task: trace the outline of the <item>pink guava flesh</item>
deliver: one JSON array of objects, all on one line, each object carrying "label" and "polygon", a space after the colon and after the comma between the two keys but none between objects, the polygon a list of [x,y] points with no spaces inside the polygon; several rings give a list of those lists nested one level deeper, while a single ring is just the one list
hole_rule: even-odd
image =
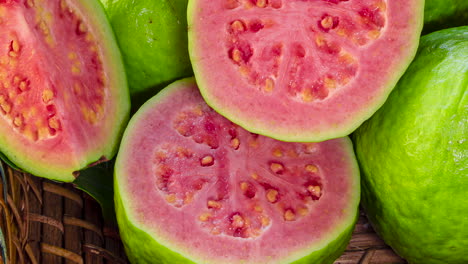
[{"label": "pink guava flesh", "polygon": [[344,226],[353,224],[359,198],[359,178],[353,152],[348,137],[317,143],[289,143],[250,133],[226,119],[207,106],[192,79],[174,84],[144,106],[131,122],[124,138],[116,166],[116,180],[126,211],[137,225],[152,235],[160,243],[196,261],[209,261],[221,263],[240,263],[243,259],[248,263],[293,259],[309,252],[311,248],[323,246],[324,240],[333,239],[334,232],[341,232]]},{"label": "pink guava flesh", "polygon": [[315,1],[255,0],[228,0],[222,1],[194,0],[189,3],[189,39],[190,55],[198,85],[207,103],[221,114],[250,131],[286,141],[317,141],[347,135],[374,112],[383,102],[415,54],[422,25],[422,0],[403,1],[399,0],[319,0]]}]

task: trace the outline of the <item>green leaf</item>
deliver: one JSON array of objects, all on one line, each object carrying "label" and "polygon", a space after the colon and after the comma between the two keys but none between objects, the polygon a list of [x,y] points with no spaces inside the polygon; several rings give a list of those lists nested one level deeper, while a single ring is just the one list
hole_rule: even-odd
[{"label": "green leaf", "polygon": [[0,229],[0,240],[1,254],[2,260],[6,260],[2,263],[8,264],[9,262],[8,263],[7,252],[6,243],[1,227]]},{"label": "green leaf", "polygon": [[[0,242],[1,252],[1,256],[4,261],[5,264],[9,263],[8,262],[7,250],[5,237],[4,237],[2,229],[0,227]],[[8,188],[6,176],[3,163],[0,160],[0,171],[1,179],[3,183],[3,190],[4,196],[3,198],[6,204],[7,198],[7,194]]]},{"label": "green leaf", "polygon": [[6,175],[3,163],[0,160],[0,173],[1,179],[3,183],[3,194],[4,196],[3,198],[6,204],[7,201],[8,185],[8,183],[6,177]]},{"label": "green leaf", "polygon": [[23,172],[23,170],[22,170],[18,167],[12,162],[1,152],[0,153],[0,160],[3,160],[7,165],[16,170]]},{"label": "green leaf", "polygon": [[81,171],[79,176],[73,183],[77,188],[85,192],[95,199],[99,203],[101,207],[104,218],[107,221],[115,224],[116,220],[114,202],[113,177],[113,163],[114,162],[110,161]]}]

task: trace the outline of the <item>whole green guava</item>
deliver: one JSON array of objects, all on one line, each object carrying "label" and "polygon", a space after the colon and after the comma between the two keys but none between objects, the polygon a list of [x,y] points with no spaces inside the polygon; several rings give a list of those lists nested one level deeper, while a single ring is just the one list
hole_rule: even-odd
[{"label": "whole green guava", "polygon": [[423,32],[427,33],[438,30],[452,27],[468,25],[468,0],[425,0],[424,17],[424,25]]},{"label": "whole green guava", "polygon": [[137,99],[143,101],[151,97],[171,81],[193,75],[189,58],[187,45],[187,25],[186,12],[188,0],[179,0],[173,1],[163,0],[159,1],[149,0],[101,0],[105,7],[112,26],[122,52],[127,73],[128,80],[133,101]]},{"label": "whole green guava", "polygon": [[418,54],[382,108],[369,120],[362,125],[353,135],[356,153],[361,167],[362,176],[362,203],[371,222],[380,236],[400,255],[407,259],[409,263],[437,264],[442,263],[468,263],[468,213],[468,54],[468,26],[434,32],[422,38]]}]

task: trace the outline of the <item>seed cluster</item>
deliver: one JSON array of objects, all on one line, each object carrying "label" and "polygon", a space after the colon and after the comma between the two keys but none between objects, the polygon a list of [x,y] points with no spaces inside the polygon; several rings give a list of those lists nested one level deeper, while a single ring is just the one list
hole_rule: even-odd
[{"label": "seed cluster", "polygon": [[[261,235],[275,221],[299,221],[308,215],[313,205],[324,193],[320,168],[312,158],[318,147],[315,143],[286,143],[278,142],[272,145],[272,139],[249,133],[218,115],[206,105],[200,105],[184,110],[176,115],[172,123],[174,131],[180,136],[179,140],[164,143],[155,149],[154,172],[156,185],[168,203],[177,208],[189,205],[196,200],[203,199],[206,206],[199,211],[197,218],[200,225],[209,232],[216,235],[224,235],[245,238],[253,238]],[[264,157],[264,159],[256,159],[243,164],[225,164],[225,160],[235,160],[236,155],[249,156],[248,152],[255,157]],[[236,170],[237,166],[244,169]]]},{"label": "seed cluster", "polygon": [[[64,129],[63,117],[61,111],[66,110],[73,115],[78,112],[83,120],[92,125],[97,123],[103,115],[104,110],[105,80],[96,41],[79,14],[63,1],[28,0],[7,13],[4,7],[0,5],[0,24],[6,28],[6,34],[0,37],[0,47],[4,47],[0,52],[0,116],[6,119],[15,131],[32,141],[42,140],[54,137]],[[64,36],[75,39],[71,42],[80,44],[57,45],[60,36],[57,32],[72,32],[72,36]],[[31,34],[23,29],[17,29],[16,23],[19,16],[24,17],[29,24]],[[42,49],[46,51],[46,55],[37,53],[36,49]],[[71,77],[62,78],[64,74]],[[58,16],[53,12],[59,12]],[[86,67],[90,68],[89,72]]]},{"label": "seed cluster", "polygon": [[[335,11],[345,7],[347,0],[323,0],[324,11],[313,11],[306,17],[297,17],[297,25],[304,25],[295,30],[288,30],[287,40],[282,36],[276,36],[275,32],[285,26],[271,18],[271,13],[280,8],[282,13],[287,12],[291,3],[287,2],[268,0],[227,0],[226,7],[234,13],[239,11],[239,18],[231,21],[226,26],[226,44],[227,56],[233,66],[240,72],[247,84],[268,95],[286,96],[294,100],[306,103],[310,103],[327,98],[354,79],[357,73],[359,66],[357,58],[360,49],[380,37],[380,33],[385,25],[385,17],[386,5],[384,0],[370,0],[368,5],[352,14],[345,14]],[[248,18],[240,17],[244,10],[249,10],[254,8],[260,9],[259,14],[256,18]],[[354,47],[342,46],[342,39],[350,39]],[[309,1],[294,2],[295,5],[303,4],[305,9],[309,8]],[[270,12],[263,17],[261,9]],[[296,35],[297,43],[290,39]],[[270,35],[276,37],[269,42]],[[312,39],[313,45],[308,44]],[[286,76],[281,79],[277,76]]]},{"label": "seed cluster", "polygon": [[19,62],[23,57],[27,55],[22,42],[14,32],[10,32],[7,37],[7,41],[9,42],[8,49],[3,51],[7,55],[2,57],[0,64],[0,114],[10,123],[13,128],[31,141],[35,141],[48,138],[53,136],[62,129],[61,121],[57,114],[55,102],[55,90],[51,87],[46,87],[39,96],[40,104],[31,104],[31,101],[37,100],[36,95],[38,91],[35,80],[30,78],[27,71],[20,71]]}]

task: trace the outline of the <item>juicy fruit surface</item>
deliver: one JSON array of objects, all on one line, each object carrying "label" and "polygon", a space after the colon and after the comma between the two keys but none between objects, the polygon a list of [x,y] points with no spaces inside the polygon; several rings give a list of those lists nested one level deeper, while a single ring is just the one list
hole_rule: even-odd
[{"label": "juicy fruit surface", "polygon": [[155,94],[161,86],[180,78],[191,76],[192,71],[189,59],[187,44],[187,25],[186,16],[187,0],[163,1],[144,0],[140,1],[122,0],[101,0],[105,7],[117,38],[123,55],[132,96],[147,99]]},{"label": "juicy fruit surface", "polygon": [[[10,159],[20,167],[37,175],[67,181],[74,180],[72,173],[99,159],[109,158],[113,155],[122,124],[128,112],[128,94],[125,77],[112,76],[124,73],[119,53],[113,39],[102,8],[96,1],[89,1],[84,4],[78,1],[9,0],[0,2],[0,149]],[[97,14],[93,17],[88,14],[92,10]],[[116,102],[121,103],[120,108],[116,110]],[[115,58],[107,59],[111,53]],[[100,44],[107,41],[111,44]]]},{"label": "juicy fruit surface", "polygon": [[383,102],[413,57],[416,50],[422,23],[423,1],[386,1],[382,0],[362,1],[358,0],[342,1],[334,0],[312,1],[282,1],[240,0],[212,1],[197,0],[189,2],[189,50],[196,78],[202,94],[209,105],[226,117],[250,131],[285,141],[318,141],[347,135],[372,114]]},{"label": "juicy fruit surface", "polygon": [[467,263],[468,233],[466,226],[468,174],[468,60],[468,26],[435,32],[422,38],[418,55],[385,104],[373,117],[357,130],[354,137],[356,151],[363,175],[363,204],[373,225],[386,242],[411,263]]},{"label": "juicy fruit surface", "polygon": [[128,252],[132,259],[144,258],[135,246],[144,237],[151,237],[155,250],[144,253],[163,260],[165,255],[171,255],[205,263],[262,263],[291,262],[308,256],[319,263],[329,263],[341,253],[349,240],[356,217],[359,198],[359,176],[349,139],[344,138],[318,143],[287,143],[250,133],[229,121],[207,106],[200,95],[193,79],[187,79],[173,84],[143,106],[132,119],[125,133],[116,164],[116,197],[119,219]]}]

